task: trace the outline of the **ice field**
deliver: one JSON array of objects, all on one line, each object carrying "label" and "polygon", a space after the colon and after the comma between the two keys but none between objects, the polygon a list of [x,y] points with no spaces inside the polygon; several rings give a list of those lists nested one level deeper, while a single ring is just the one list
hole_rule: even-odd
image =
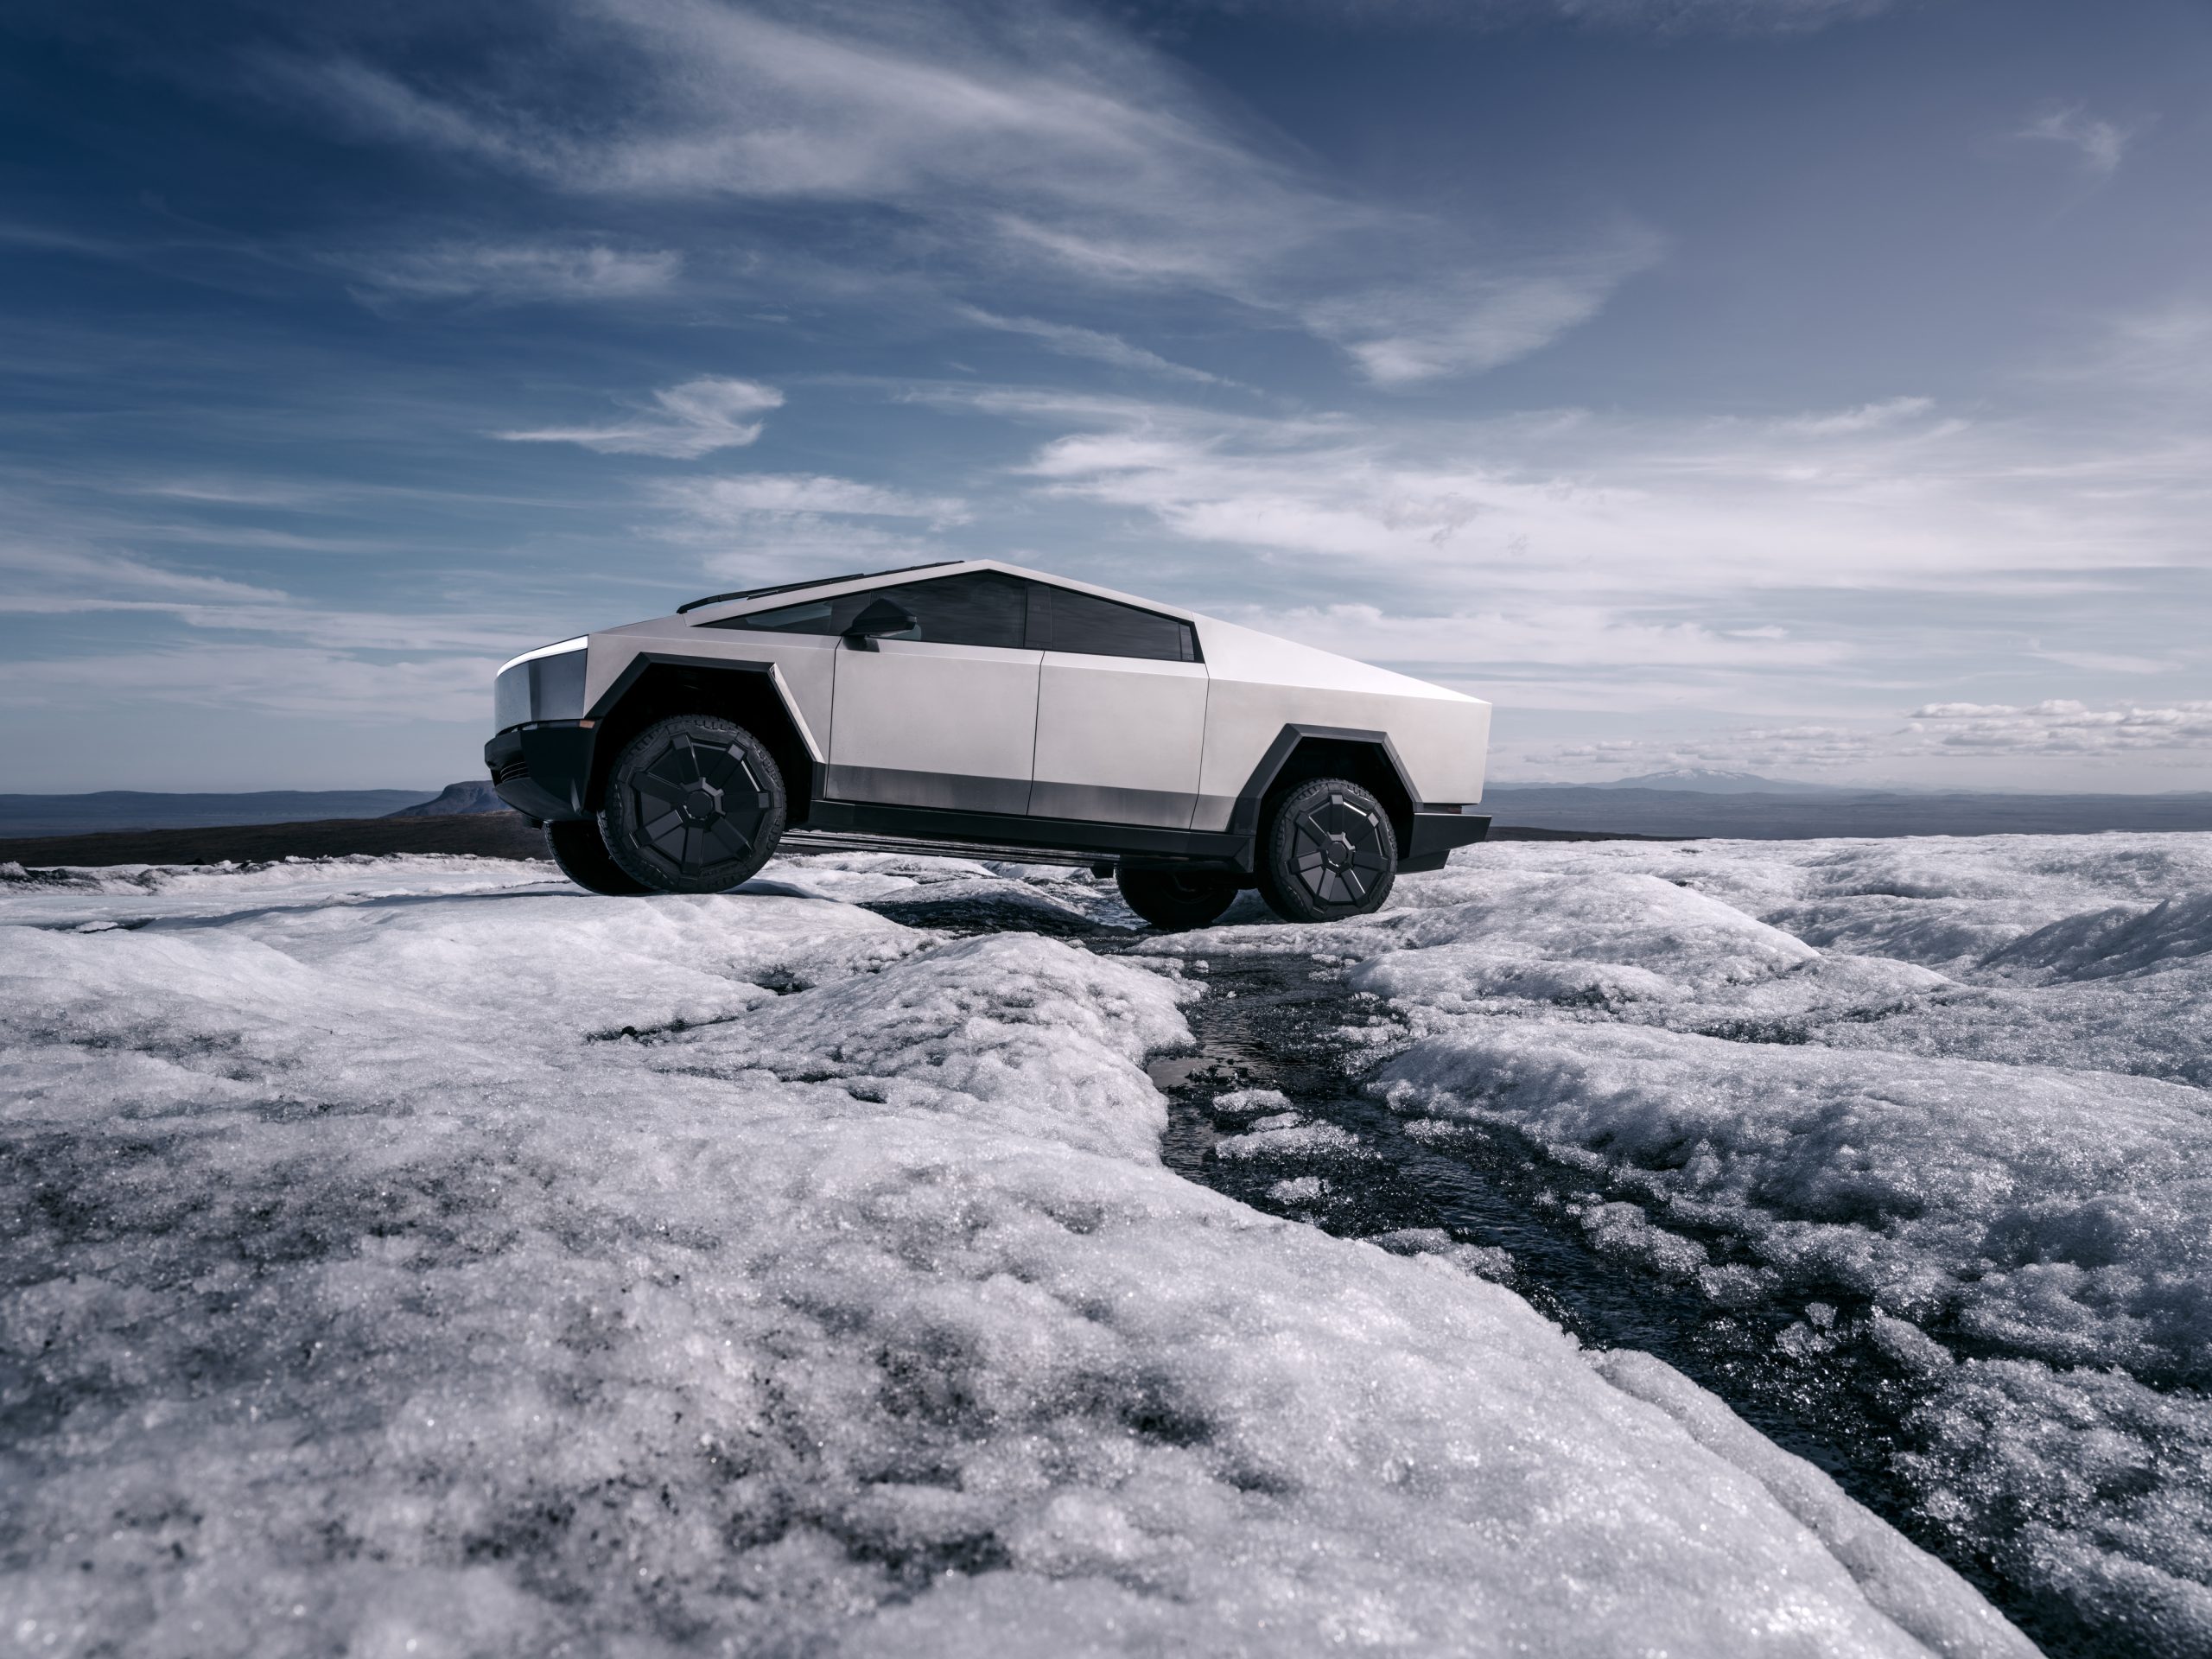
[{"label": "ice field", "polygon": [[[0,1624],[25,1651],[1127,1653],[2019,1654],[2033,1649],[1962,1578],[1658,1359],[1579,1344],[1516,1294],[1502,1251],[1341,1236],[1233,1201],[1161,1163],[1166,1106],[1143,1063],[1183,1047],[1225,963],[1287,955],[1342,982],[1347,1075],[1426,1145],[1508,1141],[1607,1261],[1718,1306],[1802,1306],[1785,1340],[1808,1368],[1877,1357],[1911,1393],[1895,1468],[1916,1531],[2136,1653],[2212,1649],[2211,1075],[2212,836],[1847,842],[1504,844],[1471,849],[1356,925],[1287,929],[1245,906],[1203,934],[1140,935],[1108,887],[1066,873],[866,855],[780,861],[743,893],[706,899],[601,899],[499,861],[359,858],[230,870],[0,873],[6,1262],[0,1305]],[[1357,1139],[1287,1098],[1249,1090],[1215,1150],[1295,1205],[1363,1176]]]}]

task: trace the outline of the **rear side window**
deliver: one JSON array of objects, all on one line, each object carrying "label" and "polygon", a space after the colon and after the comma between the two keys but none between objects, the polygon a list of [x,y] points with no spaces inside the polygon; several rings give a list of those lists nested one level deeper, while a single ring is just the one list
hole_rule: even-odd
[{"label": "rear side window", "polygon": [[919,625],[916,632],[893,637],[949,644],[1023,649],[1027,627],[1027,583],[995,572],[976,572],[961,575],[870,588],[822,600],[803,601],[746,615],[721,619],[701,626],[735,630],[820,635],[842,635],[863,609],[885,599],[913,613]]},{"label": "rear side window", "polygon": [[1199,659],[1194,629],[1190,623],[1103,598],[1039,584],[1032,587],[1029,641],[1032,646],[1064,652],[1192,663]]}]

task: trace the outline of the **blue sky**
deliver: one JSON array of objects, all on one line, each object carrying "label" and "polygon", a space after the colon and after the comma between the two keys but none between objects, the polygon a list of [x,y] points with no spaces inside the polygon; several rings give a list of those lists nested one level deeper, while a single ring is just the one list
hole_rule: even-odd
[{"label": "blue sky", "polygon": [[1527,0],[1484,3],[741,6],[712,0],[401,4],[10,7],[0,26],[0,789],[427,786],[478,772],[493,666],[512,652],[734,585],[970,553],[1002,556],[1198,607],[1463,687],[1497,702],[1497,777],[1599,779],[1686,764],[1835,781],[2137,790],[2211,787],[2212,11],[2193,0],[2092,6],[1974,0]]}]

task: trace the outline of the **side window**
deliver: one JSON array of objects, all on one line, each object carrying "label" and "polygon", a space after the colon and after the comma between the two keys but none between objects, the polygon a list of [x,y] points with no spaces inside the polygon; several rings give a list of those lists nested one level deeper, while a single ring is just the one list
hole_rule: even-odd
[{"label": "side window", "polygon": [[920,625],[915,632],[893,637],[950,644],[1020,649],[1025,644],[1027,603],[1023,582],[992,571],[868,588],[823,600],[804,601],[703,625],[730,629],[821,635],[842,635],[863,609],[880,600],[887,600],[912,612]]},{"label": "side window", "polygon": [[887,598],[914,613],[919,628],[912,637],[936,643],[1019,649],[1025,646],[1027,603],[1023,583],[1017,579],[992,572],[978,573],[880,588],[864,595],[853,595],[852,615],[879,597]]},{"label": "side window", "polygon": [[1198,661],[1195,632],[1191,623],[1091,595],[1040,585],[1033,588],[1030,643],[1056,652],[1184,662]]},{"label": "side window", "polygon": [[797,603],[737,617],[720,620],[702,625],[713,627],[810,634],[832,632],[829,625],[832,616],[832,603],[825,600]]}]

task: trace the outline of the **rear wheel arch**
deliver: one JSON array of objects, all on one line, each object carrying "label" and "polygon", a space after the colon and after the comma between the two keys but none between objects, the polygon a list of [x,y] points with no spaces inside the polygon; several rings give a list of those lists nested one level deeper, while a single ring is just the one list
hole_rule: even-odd
[{"label": "rear wheel arch", "polygon": [[1367,790],[1385,810],[1399,849],[1408,846],[1419,799],[1387,733],[1289,723],[1281,729],[1240,792],[1231,817],[1231,830],[1257,836],[1278,801],[1305,784],[1321,778],[1342,778]]},{"label": "rear wheel arch", "polygon": [[803,734],[799,721],[771,664],[668,657],[642,653],[593,708],[598,729],[585,805],[594,812],[604,807],[607,779],[615,760],[639,734],[661,721],[682,715],[702,715],[728,721],[751,733],[770,753],[783,778],[791,824],[803,823],[820,791],[822,767]]}]

